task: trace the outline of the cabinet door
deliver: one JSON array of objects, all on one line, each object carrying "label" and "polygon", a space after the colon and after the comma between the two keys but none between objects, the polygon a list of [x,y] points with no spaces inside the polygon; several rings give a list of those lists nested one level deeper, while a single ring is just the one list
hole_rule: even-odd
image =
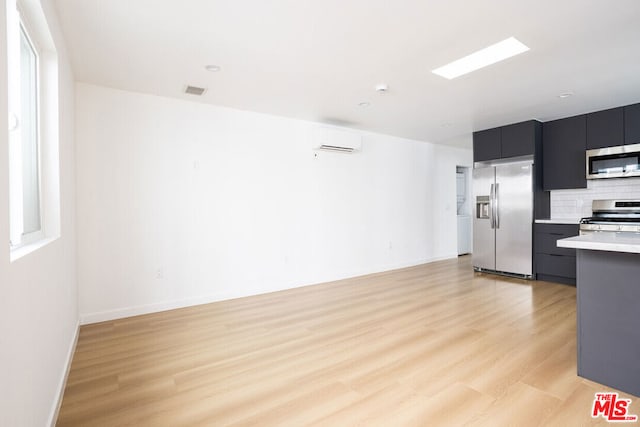
[{"label": "cabinet door", "polygon": [[640,143],[640,104],[635,104],[624,107],[624,136],[625,144],[635,144]]},{"label": "cabinet door", "polygon": [[576,257],[548,254],[536,254],[536,271],[540,274],[547,276],[553,276],[562,277],[570,279],[576,279]]},{"label": "cabinet door", "polygon": [[534,244],[536,253],[556,255],[562,255],[576,257],[576,249],[570,248],[565,248],[557,247],[557,240],[569,237],[573,237],[579,235],[579,226],[576,224],[546,224],[536,223],[534,226]]},{"label": "cabinet door", "polygon": [[587,184],[586,179],[586,115],[582,115],[543,123],[543,180],[544,190],[586,188]]},{"label": "cabinet door", "polygon": [[533,155],[535,150],[535,121],[528,121],[505,126],[501,128],[501,148],[502,158],[514,157],[528,155]]},{"label": "cabinet door", "polygon": [[482,131],[474,132],[473,137],[474,162],[499,159],[501,158],[501,132],[500,128],[495,128]]},{"label": "cabinet door", "polygon": [[586,133],[586,145],[587,149],[592,149],[624,145],[624,120],[623,107],[618,108],[610,109],[587,114],[586,121],[587,130]]}]

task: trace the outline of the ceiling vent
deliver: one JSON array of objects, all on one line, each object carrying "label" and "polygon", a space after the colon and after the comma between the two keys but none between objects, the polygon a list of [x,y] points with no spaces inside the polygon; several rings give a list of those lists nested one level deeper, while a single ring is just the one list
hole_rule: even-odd
[{"label": "ceiling vent", "polygon": [[206,88],[204,88],[193,86],[188,85],[185,89],[185,93],[187,94],[199,96],[203,95],[206,91]]},{"label": "ceiling vent", "polygon": [[319,150],[331,151],[349,153],[360,151],[362,147],[362,138],[360,134],[355,132],[340,129],[325,127],[316,129],[313,140],[313,148]]}]

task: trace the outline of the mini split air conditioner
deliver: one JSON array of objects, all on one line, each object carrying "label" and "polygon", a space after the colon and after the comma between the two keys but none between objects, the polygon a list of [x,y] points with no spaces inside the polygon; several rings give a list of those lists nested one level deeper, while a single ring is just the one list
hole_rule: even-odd
[{"label": "mini split air conditioner", "polygon": [[362,136],[358,133],[350,131],[327,127],[320,127],[315,130],[313,141],[313,148],[319,150],[334,151],[338,152],[351,153],[362,150]]}]

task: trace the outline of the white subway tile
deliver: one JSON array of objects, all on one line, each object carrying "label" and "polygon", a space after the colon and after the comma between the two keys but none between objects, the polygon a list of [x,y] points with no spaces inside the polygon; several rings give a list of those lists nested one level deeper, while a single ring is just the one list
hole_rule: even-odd
[{"label": "white subway tile", "polygon": [[552,218],[570,218],[590,216],[592,201],[599,199],[640,199],[640,178],[630,178],[626,179],[590,180],[587,183],[588,189],[562,190],[554,190],[550,192],[550,205]]}]

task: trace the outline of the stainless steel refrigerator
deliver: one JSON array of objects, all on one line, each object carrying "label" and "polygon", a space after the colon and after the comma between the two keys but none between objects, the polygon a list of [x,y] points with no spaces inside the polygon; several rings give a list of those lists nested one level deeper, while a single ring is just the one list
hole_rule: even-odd
[{"label": "stainless steel refrigerator", "polygon": [[473,169],[473,184],[475,207],[473,226],[473,249],[472,260],[475,271],[486,271],[531,278],[532,274],[532,232],[533,210],[533,160],[524,160],[515,162],[478,165]]}]

